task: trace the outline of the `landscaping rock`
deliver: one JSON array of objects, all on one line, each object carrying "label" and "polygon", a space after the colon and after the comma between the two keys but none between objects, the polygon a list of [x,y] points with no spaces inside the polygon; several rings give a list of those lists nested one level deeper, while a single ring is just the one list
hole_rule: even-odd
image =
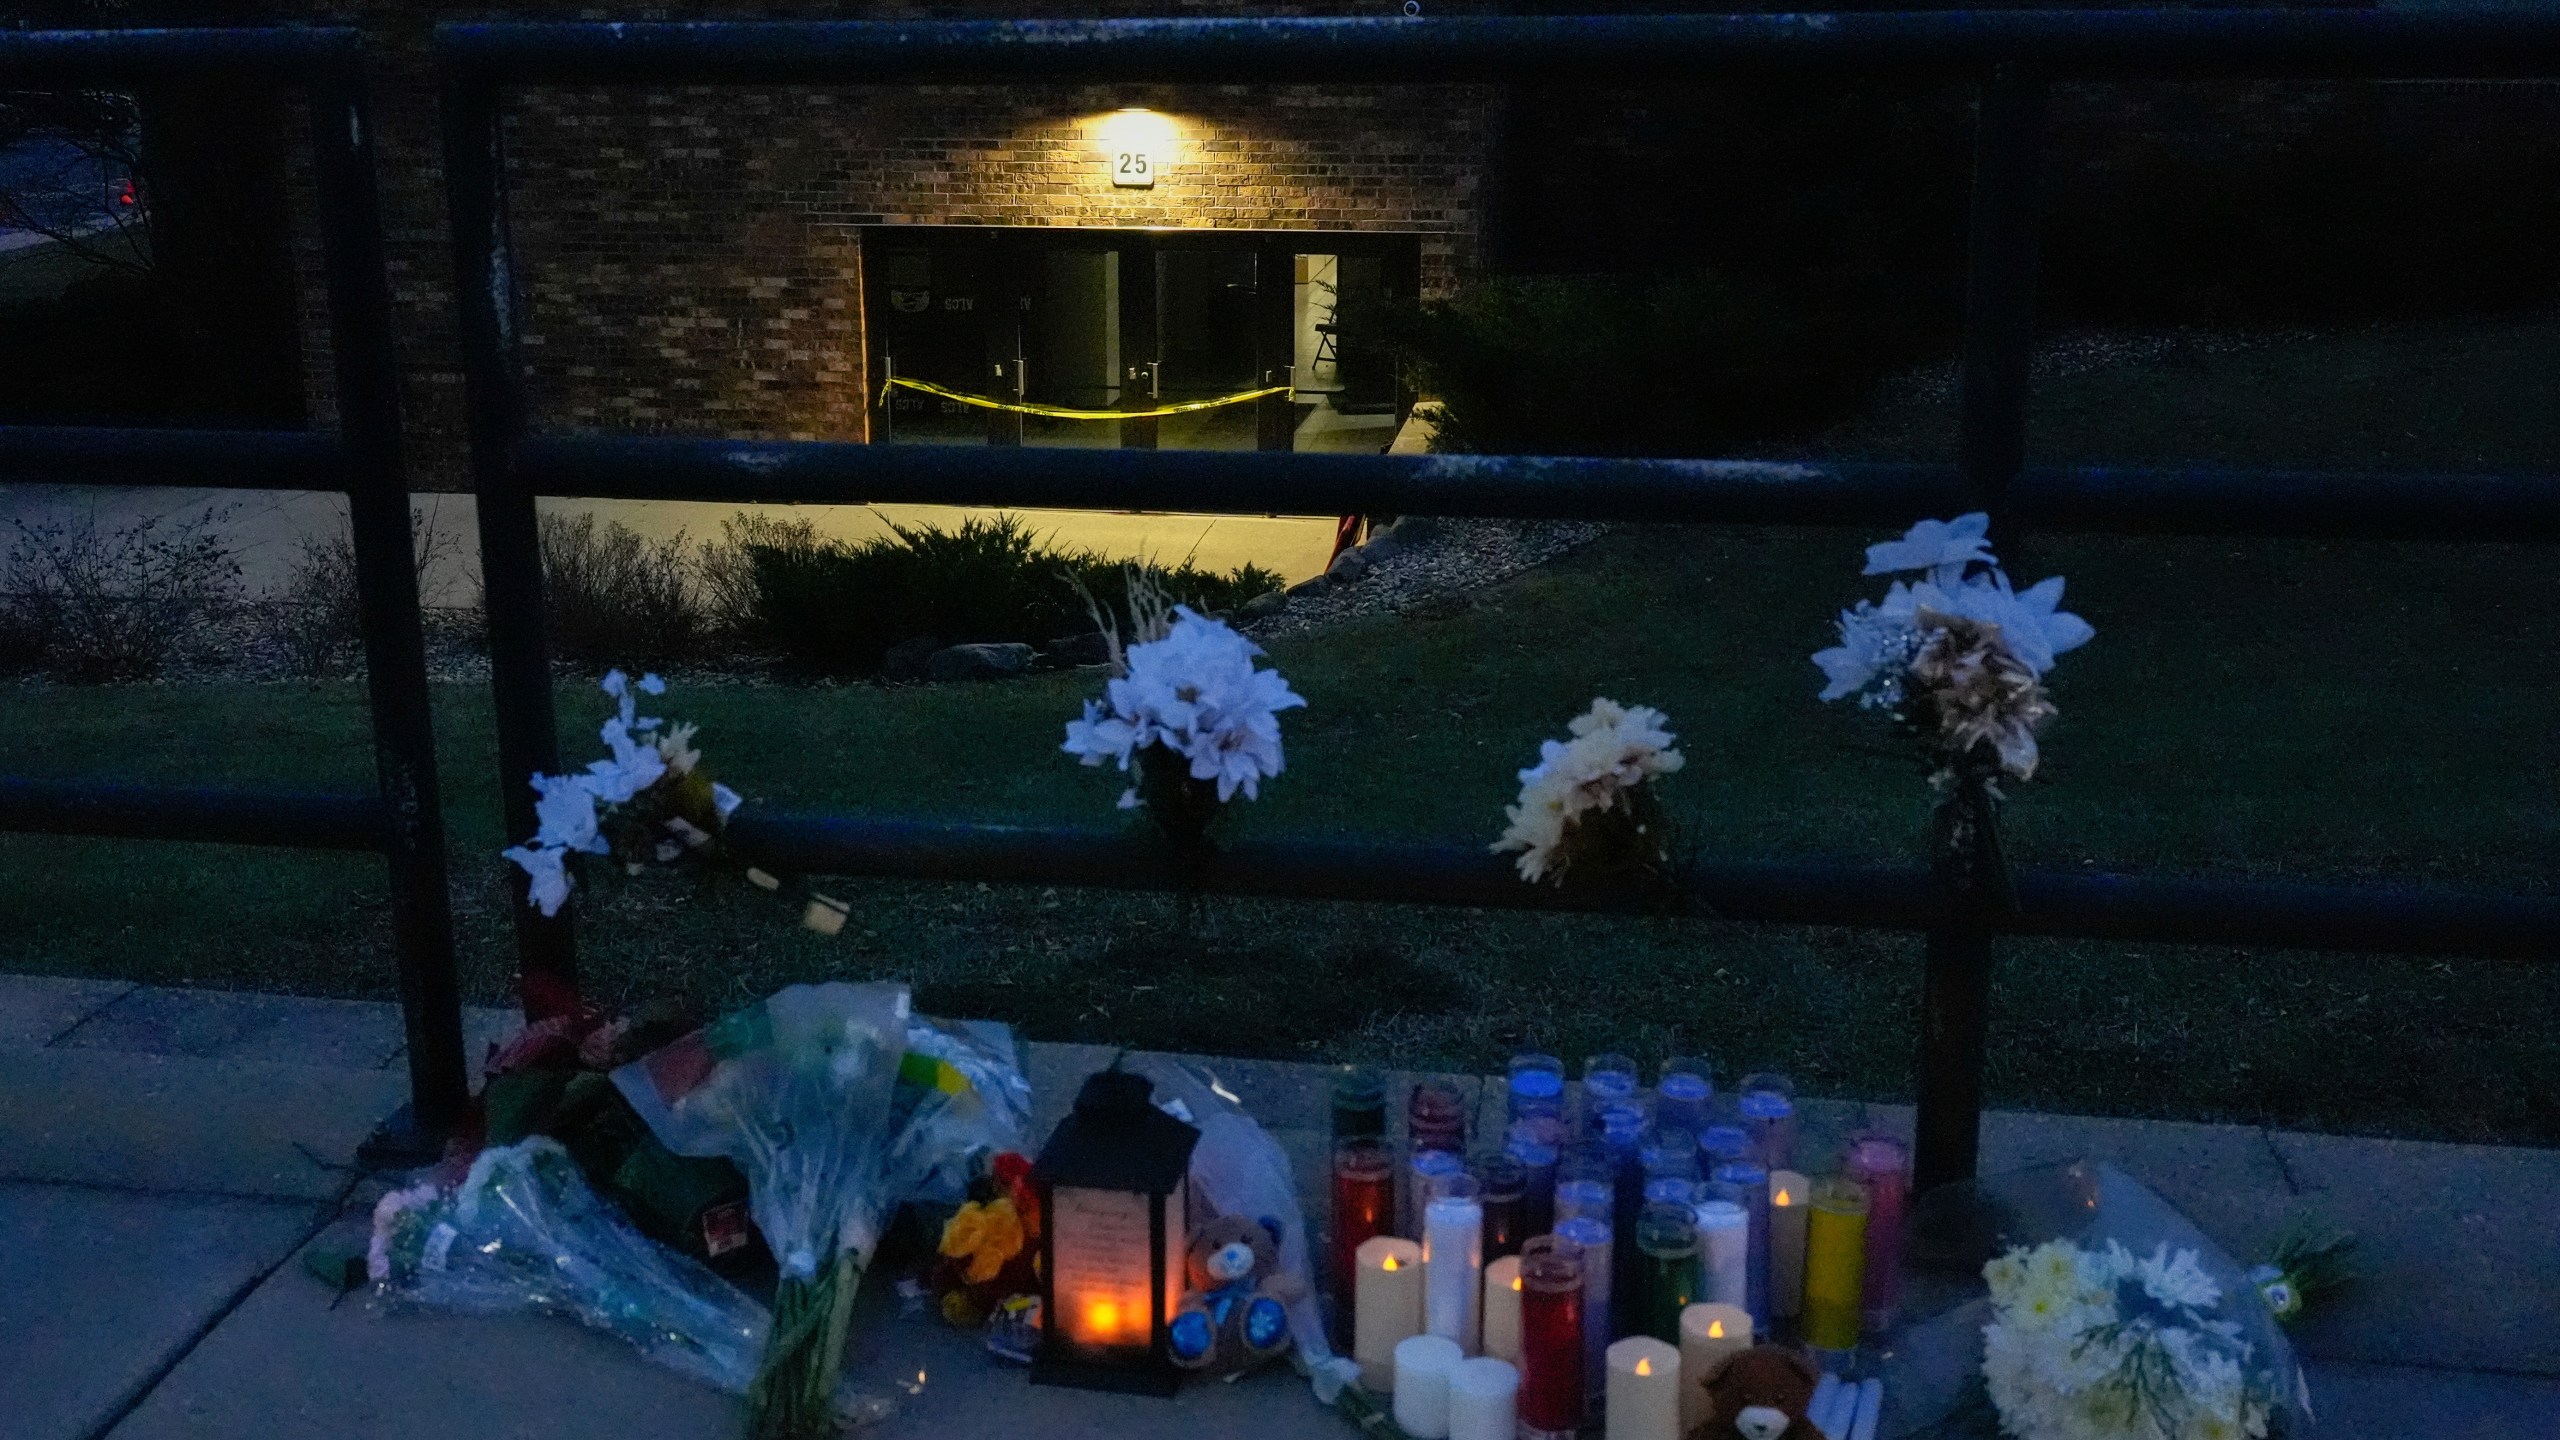
[{"label": "landscaping rock", "polygon": [[1051,640],[1041,647],[1042,658],[1051,665],[1060,668],[1107,664],[1110,658],[1109,645],[1105,636],[1096,631],[1078,635],[1061,637]]},{"label": "landscaping rock", "polygon": [[1274,589],[1248,600],[1238,608],[1237,618],[1244,621],[1251,621],[1278,613],[1285,608],[1289,600],[1289,593],[1284,589]]},{"label": "landscaping rock", "polygon": [[912,681],[926,678],[928,662],[942,647],[937,637],[914,637],[893,646],[884,654],[881,667],[882,678],[892,681]]},{"label": "landscaping rock", "polygon": [[925,663],[926,678],[936,681],[958,681],[1008,678],[1026,673],[1032,668],[1035,657],[1034,647],[1022,641],[955,645],[934,651]]},{"label": "landscaping rock", "polygon": [[1367,574],[1373,561],[1359,549],[1355,548],[1345,551],[1334,559],[1327,572],[1329,577],[1339,584],[1354,584]]},{"label": "landscaping rock", "polygon": [[1315,598],[1326,595],[1334,589],[1334,583],[1327,575],[1317,575],[1290,587],[1284,592],[1292,600]]}]

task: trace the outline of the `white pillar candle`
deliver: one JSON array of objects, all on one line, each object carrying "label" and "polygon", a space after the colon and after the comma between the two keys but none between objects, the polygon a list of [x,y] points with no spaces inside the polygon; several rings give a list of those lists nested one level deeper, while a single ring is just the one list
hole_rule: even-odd
[{"label": "white pillar candle", "polygon": [[1744,1206],[1728,1200],[1714,1199],[1700,1202],[1695,1209],[1704,1278],[1704,1297],[1711,1302],[1742,1306],[1748,1304],[1749,1212]]},{"label": "white pillar candle", "polygon": [[1677,1349],[1650,1336],[1632,1336],[1613,1343],[1606,1353],[1605,1440],[1679,1440],[1680,1361]]},{"label": "white pillar candle", "polygon": [[1480,1303],[1483,1271],[1481,1255],[1482,1208],[1474,1197],[1445,1195],[1431,1200],[1426,1208],[1424,1222],[1424,1332],[1453,1340],[1464,1353],[1474,1354],[1480,1344]]},{"label": "white pillar candle", "polygon": [[1409,1335],[1394,1347],[1393,1419],[1411,1440],[1446,1440],[1450,1435],[1450,1384],[1452,1374],[1465,1359],[1454,1342],[1438,1335]]},{"label": "white pillar candle", "polygon": [[1802,1310],[1804,1260],[1811,1188],[1808,1177],[1789,1169],[1770,1173],[1770,1310],[1773,1316],[1794,1319]]},{"label": "white pillar candle", "polygon": [[1684,1308],[1680,1318],[1681,1401],[1680,1412],[1681,1434],[1688,1435],[1711,1418],[1706,1383],[1727,1357],[1752,1347],[1753,1329],[1749,1311],[1729,1303],[1701,1303]]},{"label": "white pillar candle", "polygon": [[1482,1355],[1517,1366],[1520,1362],[1522,1288],[1519,1256],[1513,1255],[1495,1260],[1485,1268],[1481,1337]]},{"label": "white pillar candle", "polygon": [[1485,1356],[1462,1361],[1448,1378],[1449,1440],[1516,1440],[1516,1402],[1520,1378],[1518,1370],[1511,1364]]},{"label": "white pillar candle", "polygon": [[1353,1355],[1361,1366],[1363,1388],[1382,1394],[1392,1389],[1395,1347],[1421,1329],[1423,1273],[1421,1247],[1412,1241],[1381,1235],[1362,1243],[1355,1253],[1355,1281]]}]

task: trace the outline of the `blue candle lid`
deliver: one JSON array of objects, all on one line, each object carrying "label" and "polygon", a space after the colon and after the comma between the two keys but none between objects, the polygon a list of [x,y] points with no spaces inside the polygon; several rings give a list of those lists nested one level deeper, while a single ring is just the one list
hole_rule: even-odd
[{"label": "blue candle lid", "polygon": [[1768,1183],[1768,1169],[1759,1162],[1748,1160],[1735,1160],[1717,1164],[1712,1175],[1713,1180],[1746,1187],[1760,1186]]},{"label": "blue candle lid", "polygon": [[1713,1093],[1712,1083],[1707,1077],[1691,1072],[1670,1072],[1661,1077],[1657,1089],[1663,1097],[1676,1100],[1691,1101],[1709,1098]]},{"label": "blue candle lid", "polygon": [[1690,1205],[1695,1201],[1696,1184],[1685,1177],[1672,1176],[1658,1176],[1647,1181],[1644,1188],[1644,1199],[1649,1204]]},{"label": "blue candle lid", "polygon": [[1464,1160],[1456,1151],[1428,1149],[1414,1152],[1410,1167],[1416,1175],[1427,1177],[1454,1174],[1464,1170]]},{"label": "blue candle lid", "polygon": [[1562,1095],[1564,1087],[1563,1076],[1553,1071],[1538,1069],[1521,1069],[1511,1072],[1509,1079],[1509,1089],[1513,1094],[1528,1098],[1556,1098]]},{"label": "blue candle lid", "polygon": [[1610,1105],[1601,1110],[1599,1116],[1601,1135],[1612,1150],[1631,1150],[1637,1145],[1646,1127],[1646,1116],[1640,1108],[1623,1105]]},{"label": "blue candle lid", "polygon": [[1702,1152],[1720,1162],[1743,1159],[1750,1153],[1749,1135],[1741,1127],[1728,1125],[1708,1126],[1700,1135],[1700,1148]]}]

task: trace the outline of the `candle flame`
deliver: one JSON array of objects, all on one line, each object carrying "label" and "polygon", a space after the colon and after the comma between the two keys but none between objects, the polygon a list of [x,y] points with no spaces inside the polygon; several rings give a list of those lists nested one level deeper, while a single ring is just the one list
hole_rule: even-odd
[{"label": "candle flame", "polygon": [[1649,1376],[1652,1372],[1649,1357],[1641,1357],[1637,1362],[1633,1372],[1636,1376]]},{"label": "candle flame", "polygon": [[1779,1188],[1772,1197],[1772,1204],[1780,1206],[1786,1206],[1792,1203],[1790,1192],[1783,1188]]},{"label": "candle flame", "polygon": [[1523,1290],[1523,1283],[1520,1275],[1514,1274],[1510,1283],[1510,1288],[1517,1292]]},{"label": "candle flame", "polygon": [[1711,1321],[1708,1332],[1708,1339],[1720,1339],[1725,1338],[1725,1329],[1720,1319]]},{"label": "candle flame", "polygon": [[1106,1342],[1117,1339],[1121,1318],[1120,1307],[1112,1301],[1097,1300],[1089,1303],[1086,1312],[1086,1331],[1094,1341]]},{"label": "candle flame", "polygon": [[1394,1272],[1401,1268],[1397,1257],[1391,1254],[1383,1258],[1382,1269],[1387,1272]]}]

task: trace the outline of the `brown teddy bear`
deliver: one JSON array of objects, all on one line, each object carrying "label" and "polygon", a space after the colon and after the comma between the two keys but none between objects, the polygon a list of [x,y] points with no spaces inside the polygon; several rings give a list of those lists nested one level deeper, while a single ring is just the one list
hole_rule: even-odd
[{"label": "brown teddy bear", "polygon": [[1782,1346],[1763,1344],[1730,1356],[1723,1365],[1703,1379],[1712,1409],[1708,1419],[1692,1430],[1686,1440],[1823,1440],[1806,1415],[1820,1374],[1806,1356]]},{"label": "brown teddy bear", "polygon": [[1297,1291],[1277,1274],[1280,1230],[1273,1220],[1220,1217],[1208,1220],[1190,1234],[1188,1250],[1189,1291],[1168,1327],[1168,1347],[1176,1364],[1184,1368],[1224,1373],[1248,1370],[1284,1352],[1292,1341],[1286,1307]]}]

